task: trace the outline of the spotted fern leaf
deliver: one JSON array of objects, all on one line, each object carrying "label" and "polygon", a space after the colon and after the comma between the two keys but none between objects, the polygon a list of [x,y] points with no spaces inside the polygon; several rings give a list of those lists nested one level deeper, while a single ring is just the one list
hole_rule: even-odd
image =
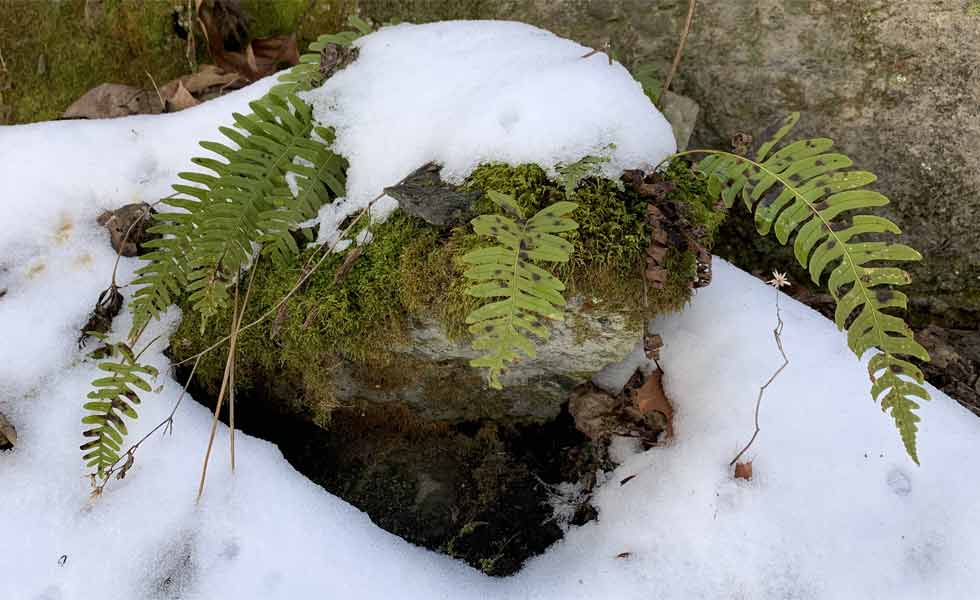
[{"label": "spotted fern leaf", "polygon": [[138,416],[134,406],[141,404],[137,390],[144,392],[151,391],[150,380],[158,375],[157,369],[149,365],[140,364],[129,346],[122,342],[109,346],[117,360],[102,362],[97,367],[110,375],[92,381],[94,389],[86,395],[89,400],[83,407],[91,413],[82,419],[82,423],[91,426],[83,432],[83,436],[90,439],[80,446],[87,467],[94,467],[95,473],[100,477],[118,461],[121,444],[128,431],[124,418],[135,420]]},{"label": "spotted fern leaf", "polygon": [[777,239],[786,245],[795,234],[794,255],[818,286],[829,269],[828,288],[836,302],[835,323],[842,330],[847,330],[848,346],[859,359],[872,349],[877,349],[869,364],[872,396],[894,420],[909,456],[918,464],[916,441],[918,400],[929,400],[921,370],[902,356],[929,361],[928,352],[914,340],[911,330],[902,318],[892,313],[907,310],[907,296],[893,287],[911,283],[908,273],[887,263],[921,260],[921,254],[907,245],[881,240],[883,236],[900,234],[898,226],[882,216],[852,213],[887,204],[889,198],[866,187],[877,179],[871,172],[847,169],[853,164],[850,158],[833,150],[833,141],[825,138],[807,139],[779,145],[797,123],[799,115],[794,112],[770,131],[751,158],[715,151],[698,163],[698,169],[709,176],[709,190],[720,194],[728,208],[739,198],[753,214],[760,235],[774,232]]},{"label": "spotted fern leaf", "polygon": [[472,221],[475,233],[494,238],[498,245],[473,250],[461,258],[469,267],[464,276],[473,282],[465,293],[478,298],[492,299],[468,315],[469,330],[474,336],[473,347],[486,353],[470,362],[471,366],[489,369],[490,387],[501,389],[500,376],[509,363],[520,360],[522,353],[528,357],[536,356],[535,344],[527,334],[547,341],[550,334],[546,320],[562,320],[565,300],[561,293],[566,287],[547,270],[534,262],[568,262],[573,247],[571,243],[554,234],[578,229],[577,222],[565,216],[577,209],[577,204],[563,201],[552,204],[525,221],[513,197],[490,190],[488,197],[507,214],[483,214]]}]

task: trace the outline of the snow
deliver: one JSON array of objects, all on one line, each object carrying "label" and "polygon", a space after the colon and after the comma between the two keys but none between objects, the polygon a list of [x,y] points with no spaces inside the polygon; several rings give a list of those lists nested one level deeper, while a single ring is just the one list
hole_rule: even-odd
[{"label": "snow", "polygon": [[[313,104],[317,120],[336,129],[336,149],[349,160],[347,203],[325,210],[320,222],[336,222],[338,208],[343,212],[340,220],[365,206],[384,190],[429,161],[443,165],[442,178],[458,183],[481,164],[496,162],[511,164],[537,163],[553,174],[558,163],[572,163],[588,155],[606,155],[612,159],[602,167],[605,174],[616,178],[625,169],[651,167],[676,150],[670,124],[652,107],[642,88],[619,63],[610,63],[605,53],[583,58],[591,49],[532,26],[516,22],[474,21],[390,26],[356,41],[358,60],[304,97]],[[398,204],[386,196],[374,205],[373,216],[382,221]],[[318,241],[332,241],[332,229],[326,228]]]},{"label": "snow", "polygon": [[[154,437],[141,448],[127,479],[110,483],[103,497],[91,505],[80,455],[82,400],[96,371],[76,348],[76,333],[112,271],[113,253],[95,218],[100,210],[166,196],[177,172],[188,168],[198,140],[207,137],[271,85],[269,80],[176,114],[92,122],[62,122],[0,128],[0,287],[9,291],[0,301],[0,409],[19,430],[18,447],[0,455],[0,599],[144,598],[227,599],[273,598],[634,599],[742,598],[747,599],[954,599],[975,597],[980,583],[980,485],[973,462],[980,454],[980,421],[938,390],[921,409],[920,468],[907,459],[891,423],[870,400],[865,368],[848,352],[843,335],[817,312],[783,296],[784,341],[791,364],[768,390],[762,407],[760,436],[750,452],[755,475],[752,481],[734,481],[726,464],[751,434],[756,389],[781,362],[772,339],[775,290],[716,258],[712,285],[700,291],[686,310],[652,324],[664,340],[665,385],[674,403],[676,438],[671,445],[641,453],[619,441],[613,454],[624,461],[594,494],[599,520],[570,530],[565,538],[509,579],[489,579],[457,561],[410,545],[374,526],[364,514],[295,473],[272,444],[242,435],[236,437],[237,471],[231,474],[227,458],[228,431],[220,427],[203,502],[194,501],[211,416],[205,408],[187,399],[180,407],[172,437]],[[166,335],[143,355],[161,370],[159,393],[147,395],[129,437],[134,440],[165,417],[180,393],[163,352]],[[175,309],[143,339],[172,330],[179,317]],[[123,258],[119,279],[127,282],[139,261]],[[128,310],[116,320],[116,331],[128,330]],[[477,127],[447,120],[442,129]],[[565,49],[575,45],[536,33]],[[516,135],[514,145],[537,143]],[[365,42],[366,58],[375,42]]]}]

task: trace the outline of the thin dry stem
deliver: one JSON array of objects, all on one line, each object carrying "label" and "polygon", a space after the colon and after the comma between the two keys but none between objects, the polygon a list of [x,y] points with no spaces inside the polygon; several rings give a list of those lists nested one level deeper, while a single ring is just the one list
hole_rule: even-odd
[{"label": "thin dry stem", "polygon": [[660,94],[656,103],[658,107],[662,107],[663,99],[673,79],[677,72],[691,27],[696,4],[696,0],[689,0],[689,4],[688,11],[684,27],[672,64],[665,80],[661,88]]},{"label": "thin dry stem", "polygon": [[784,324],[781,318],[781,314],[779,304],[779,293],[778,286],[775,291],[776,295],[776,307],[777,325],[773,332],[776,344],[784,362],[770,377],[765,384],[761,386],[759,392],[755,406],[754,419],[755,429],[751,438],[744,448],[735,456],[729,464],[729,466],[735,465],[736,463],[751,446],[754,442],[760,430],[759,421],[759,414],[761,402],[766,389],[786,367],[790,362],[785,352],[782,344],[781,335]]},{"label": "thin dry stem", "polygon": [[161,105],[161,110],[166,112],[166,103],[154,78],[148,71],[144,71],[149,78],[155,90]]},{"label": "thin dry stem", "polygon": [[[202,496],[210,455],[212,450],[221,408],[229,384],[233,379],[234,361],[238,337],[242,329],[241,324],[254,279],[257,263],[252,265],[249,279],[241,309],[239,309],[239,300],[237,283],[233,309],[229,350],[222,381],[213,415],[212,424],[202,468],[197,497],[198,502]],[[230,425],[231,444],[233,449],[234,426]],[[232,449],[232,468],[234,468],[234,457]]]}]

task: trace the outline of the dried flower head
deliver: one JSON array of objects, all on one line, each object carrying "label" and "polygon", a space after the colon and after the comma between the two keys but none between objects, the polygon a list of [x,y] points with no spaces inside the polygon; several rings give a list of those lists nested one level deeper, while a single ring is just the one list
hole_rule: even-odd
[{"label": "dried flower head", "polygon": [[786,273],[781,273],[775,270],[774,270],[772,274],[774,279],[767,281],[768,284],[778,289],[785,286],[789,286],[790,282]]}]

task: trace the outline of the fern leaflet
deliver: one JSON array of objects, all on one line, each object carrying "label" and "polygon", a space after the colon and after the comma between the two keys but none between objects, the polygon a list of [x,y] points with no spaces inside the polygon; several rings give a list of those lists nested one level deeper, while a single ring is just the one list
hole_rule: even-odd
[{"label": "fern leaflet", "polygon": [[490,386],[499,390],[502,386],[499,377],[509,363],[519,360],[522,353],[530,358],[536,356],[535,345],[526,334],[532,334],[543,340],[549,339],[549,330],[542,319],[563,320],[564,298],[561,293],[566,287],[548,271],[533,262],[568,262],[573,245],[555,234],[577,229],[577,223],[566,216],[577,208],[577,204],[563,201],[552,204],[525,221],[513,197],[490,190],[487,196],[506,213],[481,215],[472,221],[475,233],[495,238],[499,245],[473,250],[461,258],[470,267],[463,275],[474,282],[465,292],[473,297],[494,299],[473,311],[466,319],[474,336],[473,347],[486,353],[470,362],[471,366],[489,369]]},{"label": "fern leaflet", "polygon": [[878,350],[869,363],[872,396],[894,420],[909,456],[918,464],[916,441],[918,400],[929,400],[921,370],[901,356],[911,356],[928,362],[929,354],[914,338],[911,330],[902,318],[885,311],[907,310],[907,296],[892,287],[908,284],[912,280],[904,270],[881,263],[921,260],[921,254],[904,244],[865,239],[865,234],[900,234],[899,228],[887,218],[860,213],[848,219],[840,217],[849,212],[888,204],[886,196],[865,188],[877,178],[867,171],[845,170],[853,164],[847,156],[832,151],[833,141],[825,138],[799,140],[775,149],[796,124],[800,114],[794,113],[778,124],[773,133],[761,143],[752,159],[726,152],[712,152],[696,166],[709,177],[709,190],[721,196],[729,208],[739,197],[752,213],[761,236],[773,231],[783,245],[795,234],[794,253],[800,265],[807,269],[813,281],[819,285],[825,272],[831,268],[827,287],[837,303],[834,321],[840,330],[847,330],[849,348],[860,358],[873,347]]},{"label": "fern leaflet", "polygon": [[97,475],[101,477],[119,460],[120,447],[128,431],[123,417],[136,420],[137,416],[134,406],[141,403],[136,390],[147,392],[151,391],[149,380],[159,375],[157,369],[149,365],[140,364],[129,346],[121,342],[108,347],[120,360],[99,363],[98,368],[110,374],[92,382],[95,389],[87,394],[88,401],[83,407],[92,413],[82,418],[82,424],[91,425],[82,435],[91,439],[80,446],[87,467],[95,467]]},{"label": "fern leaflet", "polygon": [[[558,174],[557,180],[563,185],[566,198],[572,198],[579,184],[587,178],[600,176],[603,163],[609,162],[611,158],[605,155],[598,156],[588,155],[573,163],[567,164],[559,164],[556,169]],[[611,151],[615,149],[615,144],[610,144],[603,149]],[[614,180],[618,188],[622,190],[622,181]]]}]

